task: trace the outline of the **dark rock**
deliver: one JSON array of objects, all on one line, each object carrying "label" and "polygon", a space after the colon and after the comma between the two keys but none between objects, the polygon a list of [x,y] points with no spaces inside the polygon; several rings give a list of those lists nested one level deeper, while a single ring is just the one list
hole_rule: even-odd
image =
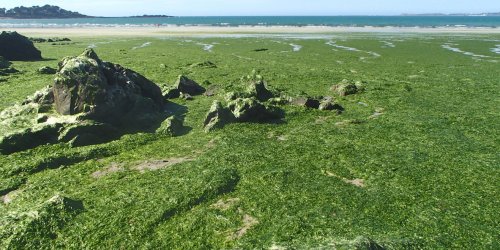
[{"label": "dark rock", "polygon": [[117,138],[119,135],[119,131],[114,127],[108,124],[89,121],[83,122],[68,126],[63,129],[60,133],[58,137],[58,142],[69,142],[71,146],[75,147],[80,146],[92,145],[105,142]]},{"label": "dark rock", "polygon": [[5,69],[10,67],[11,63],[7,60],[1,56],[0,57],[0,69]]},{"label": "dark rock", "polygon": [[167,87],[162,92],[165,99],[172,99],[179,98],[180,96],[180,92],[177,88]]},{"label": "dark rock", "polygon": [[160,88],[155,84],[132,70],[126,69],[119,65],[101,61],[92,49],[87,49],[79,57],[67,57],[60,62],[53,89],[56,111],[63,115],[85,114],[84,118],[112,124],[116,126],[128,126],[132,120],[134,125],[143,124],[133,119],[144,120],[144,118],[158,117],[163,104],[163,98]]},{"label": "dark rock", "polygon": [[333,98],[330,97],[326,97],[321,101],[318,109],[320,110],[324,110],[328,111],[335,110],[340,113],[340,112],[344,111],[344,108],[340,105],[334,102]]},{"label": "dark rock", "polygon": [[15,61],[25,61],[42,60],[41,53],[33,44],[27,37],[21,35],[16,32],[7,32],[3,31],[0,35],[0,56],[2,56],[8,60]]},{"label": "dark rock", "polygon": [[250,98],[237,98],[236,100],[232,101],[228,104],[228,107],[231,111],[235,117],[236,121],[243,122],[251,121],[256,122],[260,122],[268,120],[280,118],[279,112],[271,107],[266,106],[257,100]]},{"label": "dark rock", "polygon": [[266,88],[265,82],[263,80],[260,80],[256,81],[252,81],[249,86],[248,89],[248,93],[252,96],[256,97],[259,101],[266,101],[274,97],[274,94]]},{"label": "dark rock", "polygon": [[228,123],[232,122],[234,120],[234,116],[233,115],[229,109],[222,106],[221,102],[217,101],[214,101],[209,111],[206,116],[204,123],[204,128],[206,132],[221,128]]},{"label": "dark rock", "polygon": [[180,92],[189,94],[193,96],[196,95],[203,94],[206,90],[196,82],[186,77],[187,76],[180,75],[175,85],[176,87]]},{"label": "dark rock", "polygon": [[47,122],[49,118],[47,115],[39,115],[36,120],[36,121],[38,124]]},{"label": "dark rock", "polygon": [[19,72],[15,69],[11,67],[11,62],[10,62],[1,56],[0,57],[0,76],[5,76],[11,74]]},{"label": "dark rock", "polygon": [[191,68],[217,68],[217,65],[214,63],[210,61],[203,61],[205,62],[196,63],[189,65]]},{"label": "dark rock", "polygon": [[183,129],[183,122],[179,118],[175,116],[171,116],[164,121],[156,131],[156,133],[165,135],[170,136],[177,136],[181,134]]},{"label": "dark rock", "polygon": [[58,71],[57,70],[47,66],[43,66],[45,67],[42,67],[37,71],[41,74],[54,74]]},{"label": "dark rock", "polygon": [[0,138],[0,153],[5,154],[9,154],[15,152],[24,150],[34,148],[41,145],[49,143],[53,143],[57,141],[59,130],[62,126],[61,124],[46,124],[39,127],[33,128],[28,128],[22,131],[11,134]]},{"label": "dark rock", "polygon": [[293,97],[290,102],[292,105],[305,107],[310,108],[318,109],[320,105],[320,101],[319,100],[308,97]]},{"label": "dark rock", "polygon": [[18,73],[19,71],[14,68],[10,67],[9,68],[1,69],[0,70],[0,76],[6,76],[10,74]]},{"label": "dark rock", "polygon": [[262,48],[253,50],[255,52],[261,52],[270,50],[266,48],[265,48]]}]

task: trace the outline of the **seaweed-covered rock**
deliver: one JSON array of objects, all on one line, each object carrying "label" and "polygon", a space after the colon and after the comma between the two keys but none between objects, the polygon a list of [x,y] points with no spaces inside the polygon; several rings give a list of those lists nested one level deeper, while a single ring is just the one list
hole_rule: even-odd
[{"label": "seaweed-covered rock", "polygon": [[101,61],[92,49],[87,49],[78,57],[67,57],[60,62],[53,89],[54,93],[55,107],[58,113],[65,115],[72,115],[85,113],[85,118],[101,122],[110,123],[117,126],[126,126],[131,123],[126,123],[136,118],[140,119],[151,118],[155,119],[160,113],[163,103],[162,93],[158,86],[141,75],[133,71],[116,64]]},{"label": "seaweed-covered rock", "polygon": [[316,99],[309,97],[294,97],[292,98],[291,99],[290,104],[297,106],[305,107],[309,108],[318,109],[320,105],[320,101]]},{"label": "seaweed-covered rock", "polygon": [[0,137],[0,154],[7,154],[36,147],[44,144],[57,142],[57,140],[62,124],[55,123],[57,124],[43,124],[30,128]]},{"label": "seaweed-covered rock", "polygon": [[69,42],[72,40],[68,38],[63,38],[55,37],[53,38],[47,38],[49,39],[41,38],[30,38],[28,39],[34,43],[38,43],[53,42]]},{"label": "seaweed-covered rock", "polygon": [[46,201],[33,207],[28,211],[21,211],[12,213],[2,221],[2,226],[0,229],[0,244],[6,249],[38,249],[40,246],[49,245],[57,235],[58,231],[76,215],[83,211],[84,207],[82,201],[74,200],[60,195],[56,195]]},{"label": "seaweed-covered rock", "polygon": [[214,101],[209,111],[206,116],[204,123],[204,128],[206,132],[221,128],[226,124],[232,122],[234,119],[234,117],[229,109],[222,106],[221,102],[217,101]]},{"label": "seaweed-covered rock", "polygon": [[33,44],[28,38],[15,32],[9,32],[3,31],[0,35],[0,56],[2,56],[8,60],[15,61],[25,61],[42,60],[41,53]]},{"label": "seaweed-covered rock", "polygon": [[117,138],[119,135],[119,131],[114,127],[109,124],[89,121],[83,121],[85,122],[76,123],[72,125],[66,127],[59,133],[58,140],[60,142],[69,142],[71,146],[77,147],[96,144],[108,141]]},{"label": "seaweed-covered rock", "polygon": [[162,123],[158,129],[157,128],[156,133],[171,136],[176,136],[180,135],[183,129],[183,122],[179,118],[175,116],[171,116],[164,121]]},{"label": "seaweed-covered rock", "polygon": [[346,244],[346,247],[349,247],[350,249],[363,250],[382,250],[387,249],[373,240],[369,238],[361,236],[359,236],[353,241],[349,243],[351,244]]},{"label": "seaweed-covered rock", "polygon": [[228,105],[228,107],[231,111],[237,121],[242,122],[251,121],[255,121],[259,122],[279,118],[280,116],[278,110],[267,106],[258,101],[253,98],[239,98],[230,102]]},{"label": "seaweed-covered rock", "polygon": [[324,110],[329,111],[334,110],[338,112],[339,113],[345,110],[344,109],[340,104],[335,103],[332,97],[326,97],[322,99],[318,108],[320,110]]},{"label": "seaweed-covered rock", "polygon": [[0,76],[4,76],[10,74],[19,72],[18,71],[12,67],[11,66],[11,62],[10,62],[1,56],[0,57]]},{"label": "seaweed-covered rock", "polygon": [[340,82],[340,83],[335,85],[331,87],[331,91],[333,91],[337,93],[337,94],[341,96],[345,96],[355,94],[364,90],[364,83],[360,81],[353,82],[346,79],[345,79]]},{"label": "seaweed-covered rock", "polygon": [[260,101],[266,101],[274,97],[273,93],[267,89],[264,81],[263,80],[260,80],[256,81],[252,81],[249,86],[247,91],[250,95],[255,97],[256,98]]},{"label": "seaweed-covered rock", "polygon": [[43,74],[54,74],[58,71],[56,69],[46,66],[45,66],[38,69],[38,73]]},{"label": "seaweed-covered rock", "polygon": [[54,96],[53,91],[51,86],[46,86],[46,87],[42,89],[37,91],[32,95],[27,98],[22,104],[25,105],[31,103],[35,103],[43,105],[47,105],[55,103],[54,102]]},{"label": "seaweed-covered rock", "polygon": [[183,75],[180,75],[177,80],[175,84],[177,90],[178,88],[179,92],[186,93],[193,96],[196,95],[203,94],[206,90],[196,82],[195,81],[190,79]]}]

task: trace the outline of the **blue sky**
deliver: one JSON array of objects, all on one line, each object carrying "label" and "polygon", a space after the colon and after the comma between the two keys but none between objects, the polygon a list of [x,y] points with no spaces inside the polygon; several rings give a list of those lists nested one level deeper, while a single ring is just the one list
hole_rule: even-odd
[{"label": "blue sky", "polygon": [[63,8],[80,12],[87,15],[104,16],[121,16],[151,14],[165,14],[179,16],[231,15],[351,15],[376,15],[408,13],[457,13],[500,12],[500,0],[1,0],[0,7],[10,8],[21,5],[25,6],[42,5],[46,4],[57,5]]}]

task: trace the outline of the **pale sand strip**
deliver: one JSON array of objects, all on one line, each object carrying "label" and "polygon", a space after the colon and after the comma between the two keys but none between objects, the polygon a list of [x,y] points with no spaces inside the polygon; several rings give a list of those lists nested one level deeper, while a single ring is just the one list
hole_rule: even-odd
[{"label": "pale sand strip", "polygon": [[7,28],[4,30],[14,30],[26,35],[33,36],[56,36],[79,37],[116,36],[139,37],[183,36],[195,35],[236,34],[317,34],[340,33],[420,33],[445,34],[456,33],[465,34],[469,33],[474,34],[500,34],[500,28],[478,28],[456,27],[425,28],[409,27],[338,27],[316,26],[299,27],[285,26],[250,26],[228,27],[198,26],[167,26],[163,27],[87,27],[65,28]]}]

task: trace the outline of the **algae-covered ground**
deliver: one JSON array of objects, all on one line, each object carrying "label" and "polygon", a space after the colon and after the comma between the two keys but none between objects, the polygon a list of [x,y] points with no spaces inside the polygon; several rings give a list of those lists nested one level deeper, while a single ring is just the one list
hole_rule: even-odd
[{"label": "algae-covered ground", "polygon": [[[284,105],[285,116],[280,123],[234,123],[207,134],[203,128],[203,120],[213,101],[221,96],[197,96],[192,100],[175,99],[170,102],[172,112],[183,118],[188,130],[182,136],[172,137],[150,133],[128,134],[115,141],[98,145],[73,148],[65,144],[46,145],[0,157],[0,248],[19,249],[137,249],[303,248],[472,249],[500,249],[499,235],[500,147],[500,55],[491,50],[500,44],[499,35],[422,35],[345,34],[310,37],[278,36],[242,36],[167,38],[72,38],[72,42],[35,44],[46,60],[33,62],[13,62],[12,66],[21,72],[0,77],[0,111],[21,102],[29,95],[53,82],[54,75],[41,75],[36,71],[43,66],[56,67],[62,57],[79,55],[86,47],[93,47],[100,58],[134,70],[161,86],[173,84],[179,74],[184,74],[217,93],[243,88],[241,78],[254,70],[264,77],[269,87],[295,95],[332,96],[346,109],[341,113]],[[336,95],[330,88],[344,79],[364,82],[364,92],[342,97]]]}]

